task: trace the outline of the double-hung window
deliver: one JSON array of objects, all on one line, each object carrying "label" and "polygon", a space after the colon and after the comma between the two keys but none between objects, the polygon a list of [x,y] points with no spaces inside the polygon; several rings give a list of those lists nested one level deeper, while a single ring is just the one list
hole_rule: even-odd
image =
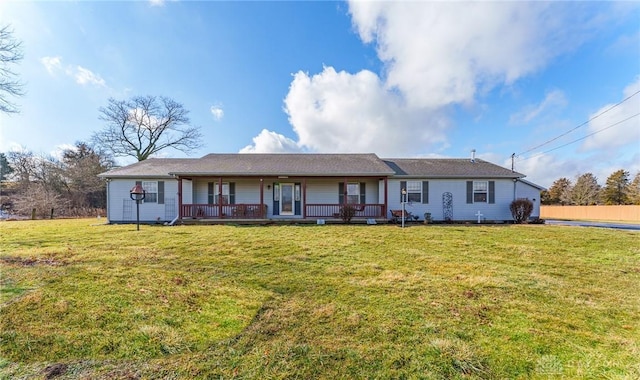
[{"label": "double-hung window", "polygon": [[488,199],[488,181],[473,181],[473,203],[487,203]]},{"label": "double-hung window", "polygon": [[[401,201],[426,204],[429,203],[429,198],[428,194],[429,190],[429,185],[428,181],[400,181],[401,190]],[[406,190],[406,197],[403,197],[402,190]]]},{"label": "double-hung window", "polygon": [[145,192],[145,197],[143,201],[143,202],[148,203],[157,203],[158,201],[158,182],[156,181],[143,181],[142,184],[141,184]]},{"label": "double-hung window", "polygon": [[348,183],[347,186],[347,203],[352,204],[359,204],[360,202],[360,183]]},{"label": "double-hung window", "polygon": [[495,181],[466,181],[467,199],[467,204],[480,203],[495,204]]},{"label": "double-hung window", "polygon": [[406,189],[407,193],[407,201],[409,202],[422,203],[422,181],[407,181]]},{"label": "double-hung window", "polygon": [[222,204],[230,204],[230,187],[229,183],[222,182],[222,194],[218,193],[220,192],[219,182],[208,182],[208,204],[220,204],[220,195],[222,198]]}]

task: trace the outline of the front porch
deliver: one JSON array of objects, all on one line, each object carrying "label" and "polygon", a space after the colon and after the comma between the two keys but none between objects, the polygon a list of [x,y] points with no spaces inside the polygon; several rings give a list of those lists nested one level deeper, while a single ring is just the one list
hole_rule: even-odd
[{"label": "front porch", "polygon": [[383,220],[388,219],[387,194],[387,179],[383,177],[316,177],[318,178],[281,176],[275,177],[194,177],[187,178],[178,177],[178,220],[262,221],[307,220],[314,222],[318,219],[342,221],[341,210],[348,206],[350,219],[365,221],[370,219]]},{"label": "front porch", "polygon": [[[294,220],[305,219],[341,219],[341,210],[346,204],[307,204],[302,208],[302,215],[268,215],[268,204],[250,203],[241,203],[239,204],[182,204],[180,210],[182,219],[224,219],[247,220],[273,220],[290,219]],[[386,219],[386,208],[384,204],[347,204],[354,209],[353,219]]]}]

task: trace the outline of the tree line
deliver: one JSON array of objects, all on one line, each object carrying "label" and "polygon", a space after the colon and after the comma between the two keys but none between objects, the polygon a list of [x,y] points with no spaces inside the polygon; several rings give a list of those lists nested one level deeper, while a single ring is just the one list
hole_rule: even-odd
[{"label": "tree line", "polygon": [[190,126],[187,110],[179,103],[169,98],[150,96],[134,96],[128,100],[109,99],[108,106],[99,108],[99,119],[105,123],[103,128],[93,134],[89,142],[76,142],[75,146],[62,151],[60,158],[49,155],[38,155],[25,150],[0,153],[0,204],[5,213],[43,217],[51,216],[54,211],[57,216],[85,216],[103,213],[106,206],[106,183],[96,176],[115,167],[115,157],[132,157],[139,161],[145,160],[165,149],[176,149],[187,153],[201,146],[202,141],[199,127]]},{"label": "tree line", "polygon": [[37,217],[51,217],[54,212],[56,216],[83,216],[103,214],[106,207],[106,183],[96,175],[111,169],[114,165],[112,157],[84,142],[78,142],[74,147],[64,150],[60,157],[38,155],[26,150],[0,153],[0,201],[2,209],[6,213]]},{"label": "tree line", "polygon": [[548,205],[640,205],[640,172],[636,173],[632,181],[630,178],[630,172],[623,169],[619,169],[608,176],[604,185],[600,185],[596,177],[591,173],[585,173],[577,176],[574,182],[565,177],[555,180],[550,188],[541,192],[541,203]]}]

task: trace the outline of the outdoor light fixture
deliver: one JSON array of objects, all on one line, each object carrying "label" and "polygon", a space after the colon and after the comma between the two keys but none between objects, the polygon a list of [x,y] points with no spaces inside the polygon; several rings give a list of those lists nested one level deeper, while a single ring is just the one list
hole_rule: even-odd
[{"label": "outdoor light fixture", "polygon": [[144,200],[146,195],[146,191],[143,188],[141,184],[136,184],[130,191],[130,198],[135,201],[136,201],[136,207],[137,213],[136,211],[137,219],[137,230],[139,231],[140,220],[139,215],[139,206],[142,200]]},{"label": "outdoor light fixture", "polygon": [[405,222],[405,207],[407,191],[404,187],[401,192],[402,193],[402,197],[401,201],[402,205],[402,228],[404,228]]}]

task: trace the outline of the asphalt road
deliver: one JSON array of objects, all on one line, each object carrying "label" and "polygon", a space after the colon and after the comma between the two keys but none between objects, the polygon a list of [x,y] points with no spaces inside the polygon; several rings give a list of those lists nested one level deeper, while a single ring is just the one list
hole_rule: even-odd
[{"label": "asphalt road", "polygon": [[604,222],[576,221],[554,220],[545,220],[545,224],[556,225],[564,225],[586,227],[607,228],[620,229],[627,230],[640,231],[640,223],[614,223]]}]

